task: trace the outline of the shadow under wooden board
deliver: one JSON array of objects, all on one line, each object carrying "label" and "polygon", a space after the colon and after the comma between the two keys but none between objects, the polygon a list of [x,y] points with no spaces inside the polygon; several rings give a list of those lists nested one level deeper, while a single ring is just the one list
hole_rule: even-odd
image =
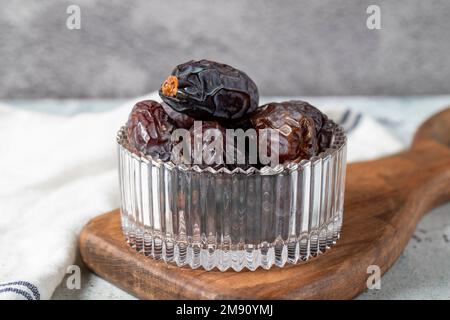
[{"label": "shadow under wooden board", "polygon": [[391,267],[404,249],[422,216],[435,206],[450,200],[450,108],[435,115],[424,123],[416,133],[411,149],[396,155],[372,161],[355,163],[348,165],[346,182],[344,220],[341,238],[333,248],[317,258],[298,265],[266,270],[235,272],[205,271],[201,269],[194,270],[168,265],[161,261],[156,261],[137,253],[126,244],[122,235],[118,210],[96,217],[85,226],[80,237],[80,249],[83,260],[93,272],[138,297],[146,299],[351,299],[366,289],[367,269],[368,265],[378,265],[383,273]]}]

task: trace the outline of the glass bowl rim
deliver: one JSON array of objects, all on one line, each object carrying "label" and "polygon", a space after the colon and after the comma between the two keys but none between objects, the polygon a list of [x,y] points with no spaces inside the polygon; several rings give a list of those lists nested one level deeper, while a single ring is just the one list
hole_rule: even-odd
[{"label": "glass bowl rim", "polygon": [[222,173],[232,175],[238,174],[249,175],[257,174],[262,175],[273,175],[281,173],[287,170],[292,171],[304,166],[322,159],[336,155],[341,150],[346,146],[347,138],[345,131],[342,127],[331,120],[330,120],[336,127],[332,141],[329,147],[317,155],[312,157],[309,159],[304,159],[298,162],[289,161],[275,166],[265,166],[261,168],[252,167],[245,169],[239,167],[231,170],[225,167],[217,169],[211,166],[201,167],[197,165],[175,164],[172,160],[164,161],[150,156],[141,152],[130,146],[126,138],[126,127],[122,125],[117,134],[117,144],[128,151],[132,156],[145,163],[150,163],[154,166],[159,167],[163,166],[168,169],[171,170],[177,169],[181,171],[192,171],[198,173],[209,172],[207,173],[218,174]]}]

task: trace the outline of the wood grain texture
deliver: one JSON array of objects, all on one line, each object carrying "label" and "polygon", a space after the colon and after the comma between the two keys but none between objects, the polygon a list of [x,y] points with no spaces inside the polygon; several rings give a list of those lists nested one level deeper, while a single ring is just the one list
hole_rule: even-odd
[{"label": "wood grain texture", "polygon": [[102,277],[140,298],[151,299],[351,299],[366,289],[367,269],[368,265],[379,265],[383,274],[395,262],[408,242],[422,216],[433,207],[450,199],[450,109],[446,109],[423,124],[418,130],[410,150],[396,155],[373,161],[350,164],[347,171],[344,218],[341,238],[333,248],[321,256],[299,265],[265,270],[233,272],[194,270],[168,265],[161,261],[155,261],[136,253],[127,246],[121,233],[118,210],[95,218],[86,225],[80,237],[80,249],[83,260],[89,268]]}]

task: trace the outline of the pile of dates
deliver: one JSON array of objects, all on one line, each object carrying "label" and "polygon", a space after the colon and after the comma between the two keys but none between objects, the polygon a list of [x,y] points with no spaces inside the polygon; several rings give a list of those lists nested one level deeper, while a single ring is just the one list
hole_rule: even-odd
[{"label": "pile of dates", "polygon": [[[313,157],[327,148],[330,144],[336,125],[316,108],[306,102],[296,101],[274,102],[259,106],[259,96],[257,86],[247,74],[228,65],[208,60],[186,62],[177,66],[163,83],[159,91],[162,103],[151,100],[138,102],[134,107],[129,117],[126,127],[128,140],[131,147],[146,155],[166,161],[173,159],[174,146],[184,138],[172,136],[175,130],[182,129],[189,135],[192,150],[197,149],[210,154],[210,158],[217,156],[211,148],[211,144],[222,144],[224,154],[230,150],[235,156],[235,163],[225,162],[225,155],[221,164],[231,169],[237,166],[245,168],[249,166],[263,167],[259,158],[249,156],[251,139],[259,142],[261,129],[271,129],[278,133],[278,163],[296,162]],[[235,141],[226,140],[226,129],[254,129],[255,135],[249,135],[247,144],[242,151]],[[273,141],[268,138],[265,153],[271,154]],[[193,159],[195,155],[189,154],[189,158],[193,164],[201,164]],[[222,134],[223,140],[217,140],[217,133]],[[246,161],[237,163],[239,156]],[[209,130],[214,130],[214,134],[208,135]]]}]

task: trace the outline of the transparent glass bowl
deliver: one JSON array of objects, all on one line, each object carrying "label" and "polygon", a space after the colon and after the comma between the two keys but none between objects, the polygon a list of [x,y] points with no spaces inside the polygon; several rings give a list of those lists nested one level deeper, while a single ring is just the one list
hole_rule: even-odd
[{"label": "transparent glass bowl", "polygon": [[197,166],[176,165],[136,153],[128,146],[124,128],[118,132],[118,147],[121,202],[121,218],[123,233],[130,246],[144,255],[178,265],[194,268],[202,267],[207,270],[215,268],[224,271],[230,268],[236,271],[244,269],[255,270],[259,267],[268,269],[275,265],[280,267],[304,261],[323,253],[336,243],[342,226],[346,160],[346,137],[343,129],[338,126],[329,149],[309,160],[260,169],[252,168],[245,171],[239,168],[232,171],[224,168],[217,170],[210,168],[202,169]]}]

